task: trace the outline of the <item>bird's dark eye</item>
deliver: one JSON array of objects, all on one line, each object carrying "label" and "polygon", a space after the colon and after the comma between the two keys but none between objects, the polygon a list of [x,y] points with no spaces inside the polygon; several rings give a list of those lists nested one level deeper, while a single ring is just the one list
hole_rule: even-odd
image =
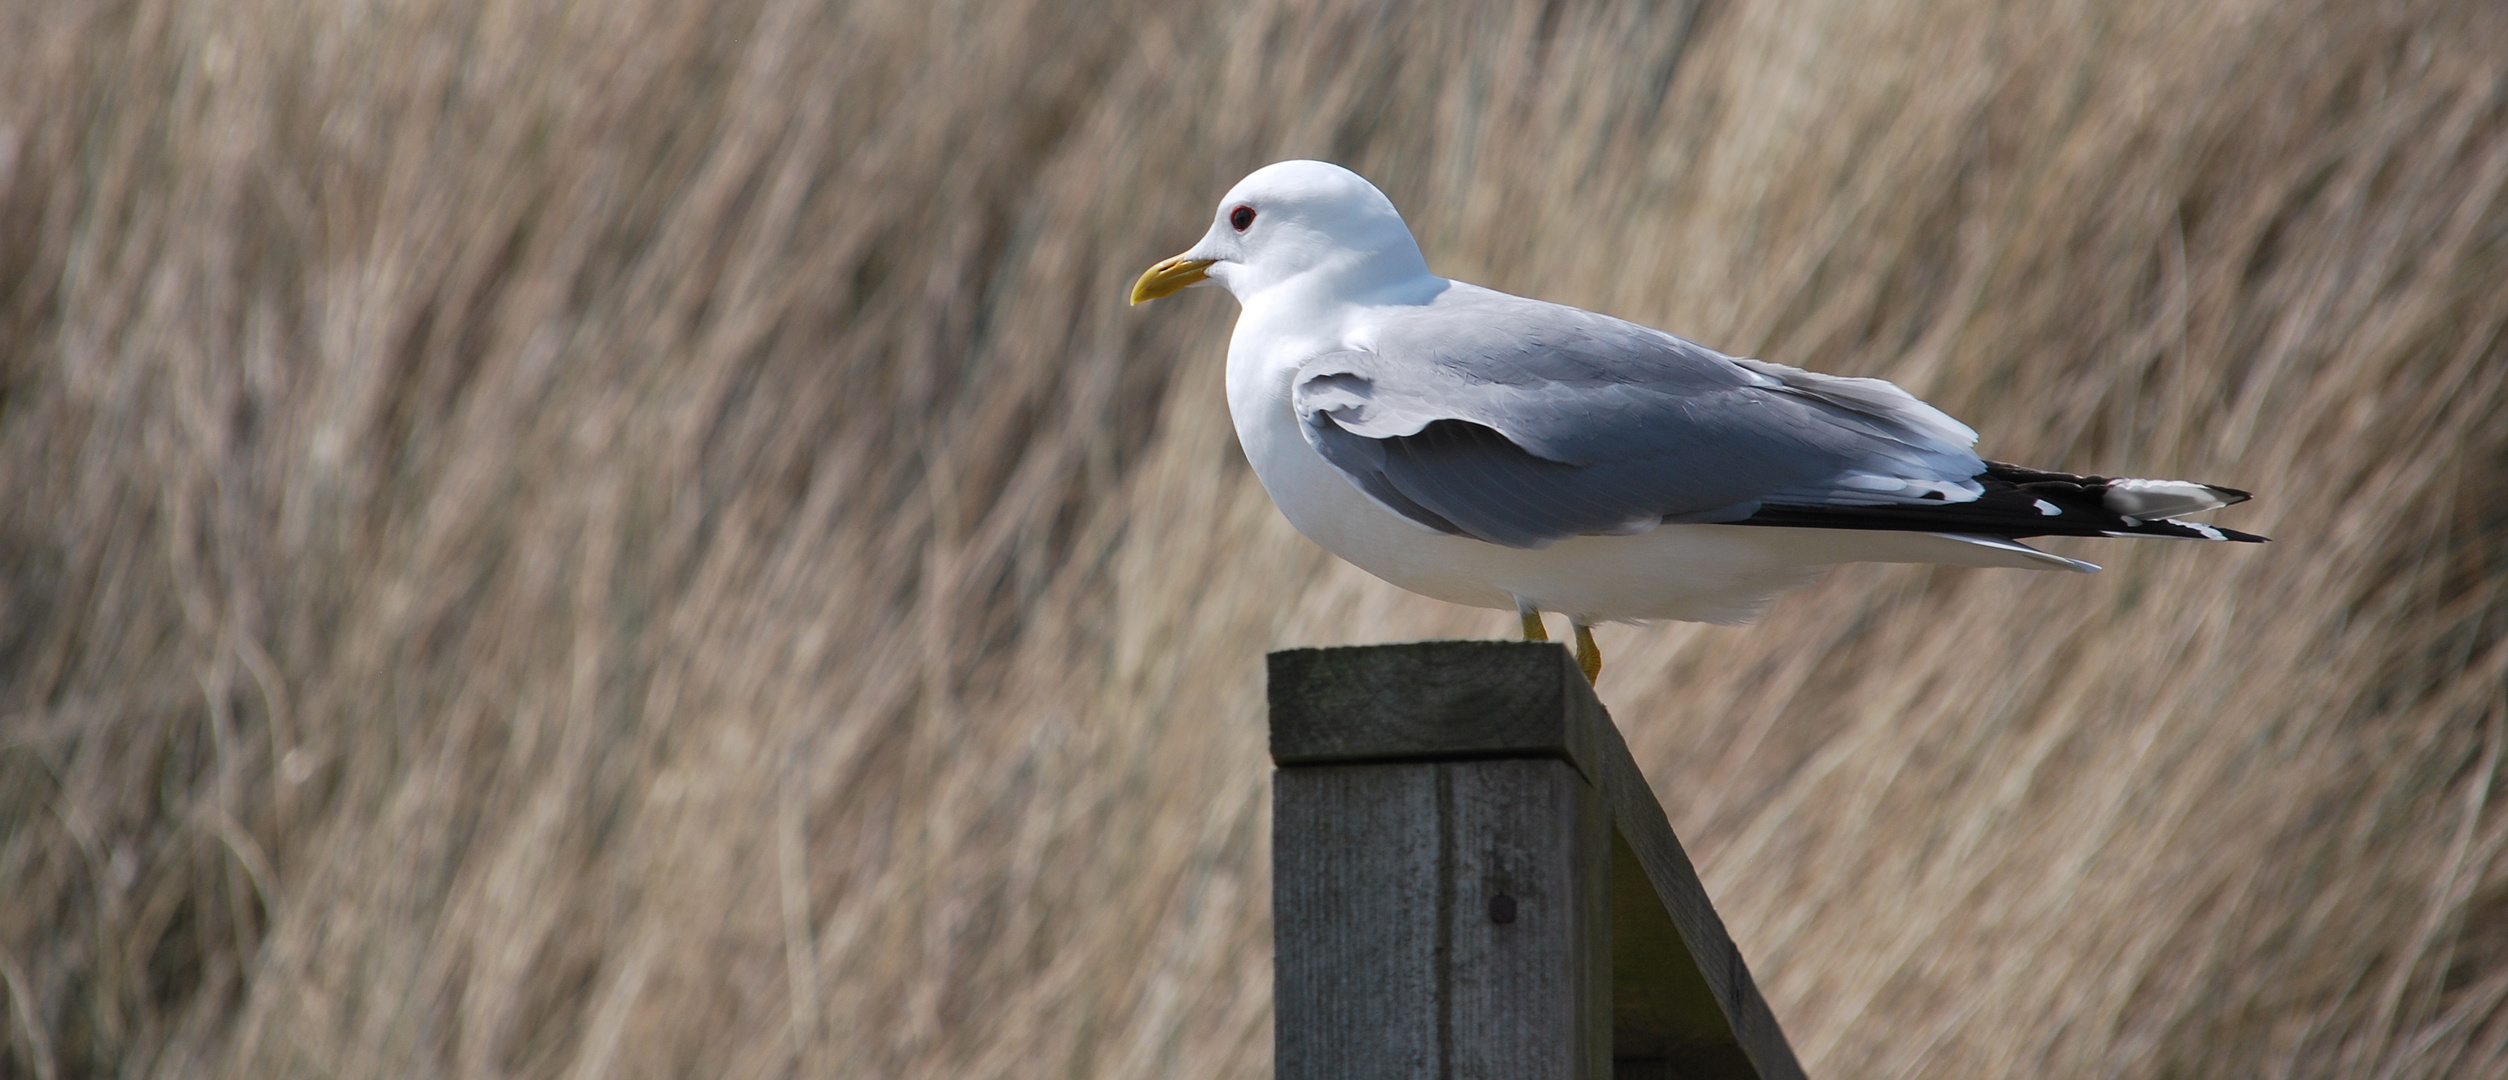
[{"label": "bird's dark eye", "polygon": [[1233,228],[1237,231],[1242,232],[1249,228],[1256,216],[1255,210],[1249,206],[1241,205],[1232,210],[1229,216],[1229,220]]}]

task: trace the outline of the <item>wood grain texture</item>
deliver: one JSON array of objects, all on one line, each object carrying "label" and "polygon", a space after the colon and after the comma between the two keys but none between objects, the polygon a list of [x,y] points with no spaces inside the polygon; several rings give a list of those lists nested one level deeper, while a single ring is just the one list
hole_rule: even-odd
[{"label": "wood grain texture", "polygon": [[[1542,642],[1426,642],[1401,645],[1274,652],[1270,658],[1275,821],[1279,1076],[1595,1075],[1584,1062],[1520,1056],[1466,1059],[1453,1048],[1458,1017],[1468,1015],[1472,1030],[1534,1031],[1558,1008],[1578,1008],[1589,1025],[1610,1024],[1621,1076],[1797,1078],[1803,1073],[1626,744],[1564,648]],[[1518,923],[1493,924],[1486,909],[1502,877],[1511,889],[1542,858],[1518,846],[1535,836],[1578,863],[1571,875],[1599,907],[1580,943],[1516,932],[1537,908],[1512,892]],[[1401,1030],[1351,1027],[1386,1006],[1354,1000],[1342,1009],[1291,998],[1310,993],[1365,996],[1371,984],[1399,993],[1432,986],[1440,1018],[1429,1058],[1374,1056],[1343,1071],[1306,1072],[1328,1037],[1365,1037],[1381,1047],[1410,1046],[1420,1022]],[[1540,943],[1563,950],[1538,992],[1501,983],[1458,988],[1455,962],[1493,930],[1495,947]],[[1323,917],[1384,920],[1388,912],[1416,913],[1432,891],[1442,942],[1427,947],[1444,976],[1395,971],[1370,984],[1357,967],[1418,955],[1411,930],[1309,926]],[[1525,787],[1541,764],[1556,762],[1554,772],[1597,799],[1608,826],[1591,838],[1567,825],[1577,815],[1534,796],[1559,799],[1560,782]],[[1608,982],[1578,982],[1573,955],[1608,949]],[[1410,830],[1407,838],[1356,838],[1360,829]],[[1372,888],[1402,891],[1374,903],[1359,895]],[[1434,868],[1419,862],[1426,846],[1442,852]],[[1590,1002],[1577,997],[1587,985],[1603,987]],[[1326,880],[1292,882],[1291,875],[1317,873]],[[1403,1061],[1432,1072],[1401,1072]]]},{"label": "wood grain texture", "polygon": [[1283,770],[1275,785],[1276,1076],[1301,1080],[1389,1077],[1550,1077],[1598,1080],[1610,1074],[1608,816],[1598,792],[1563,761],[1516,759],[1442,763],[1305,766]]},{"label": "wood grain texture", "polygon": [[1450,912],[1451,1072],[1454,1077],[1569,1077],[1598,1080],[1609,1075],[1611,1054],[1608,849],[1610,825],[1600,795],[1566,763],[1553,760],[1519,759],[1436,764],[1451,796],[1444,828],[1452,856],[1448,877],[1456,900]]},{"label": "wood grain texture", "polygon": [[1609,718],[1564,649],[1544,642],[1437,641],[1378,646],[1284,650],[1268,654],[1271,755],[1278,766],[1320,763],[1546,756],[1568,761],[1591,782],[1597,782],[1602,733],[1610,730]]},{"label": "wood grain texture", "polygon": [[1281,770],[1274,784],[1275,1076],[1284,1080],[1374,1077],[1437,1077],[1446,1075],[1440,959],[1444,912],[1452,904],[1439,887],[1444,854],[1437,766],[1426,765],[1313,767]]}]

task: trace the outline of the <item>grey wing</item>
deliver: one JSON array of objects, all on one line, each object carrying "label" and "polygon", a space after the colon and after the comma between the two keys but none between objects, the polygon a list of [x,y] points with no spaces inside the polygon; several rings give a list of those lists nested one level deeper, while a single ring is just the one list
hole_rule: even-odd
[{"label": "grey wing", "polygon": [[1420,525],[1514,547],[1538,547],[1575,535],[1641,531],[1665,522],[1738,522],[1767,505],[1864,505],[1974,499],[1983,465],[1970,449],[1974,433],[1887,382],[1818,375],[1774,364],[1736,360],[1659,331],[1583,311],[1455,284],[1429,304],[1394,311],[1379,324],[1370,348],[1322,354],[1302,364],[1293,383],[1292,401],[1310,445],[1371,498]]}]

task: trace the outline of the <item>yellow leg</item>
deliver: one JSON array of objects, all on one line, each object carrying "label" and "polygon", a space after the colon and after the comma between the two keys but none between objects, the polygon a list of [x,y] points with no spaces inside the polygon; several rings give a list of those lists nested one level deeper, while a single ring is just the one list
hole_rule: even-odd
[{"label": "yellow leg", "polygon": [[1575,644],[1575,656],[1580,668],[1591,683],[1597,680],[1602,664],[1601,654],[1588,626],[1580,620],[1572,620]]},{"label": "yellow leg", "polygon": [[1524,641],[1545,641],[1549,640],[1538,609],[1530,607],[1520,607],[1519,611]]}]

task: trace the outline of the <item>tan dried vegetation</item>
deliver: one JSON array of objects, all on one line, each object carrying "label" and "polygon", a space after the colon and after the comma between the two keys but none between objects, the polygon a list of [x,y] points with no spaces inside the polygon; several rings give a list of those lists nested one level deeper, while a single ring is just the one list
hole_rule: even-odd
[{"label": "tan dried vegetation", "polygon": [[1804,1059],[1818,1076],[2508,1076],[2508,778],[2508,418],[2508,13],[2489,1],[1733,0],[1705,3],[1044,2],[13,0],[0,26],[0,1076],[1267,1076],[1267,800],[1259,656],[1276,645],[1505,633],[1512,619],[1405,597],[1323,557],[1273,513],[1234,449],[1218,382],[1230,302],[1207,292],[1128,311],[1129,277],[1197,236],[1224,187],[1266,160],[1325,155],[1385,185],[1445,273],[1656,323],[1736,352],[1898,380],[1977,424],[1992,455],[2067,469],[2198,477],[2262,493],[2224,518],[2278,544],[2065,543],[2102,576],[1852,567],[1748,629],[1607,629],[1604,689]]}]

